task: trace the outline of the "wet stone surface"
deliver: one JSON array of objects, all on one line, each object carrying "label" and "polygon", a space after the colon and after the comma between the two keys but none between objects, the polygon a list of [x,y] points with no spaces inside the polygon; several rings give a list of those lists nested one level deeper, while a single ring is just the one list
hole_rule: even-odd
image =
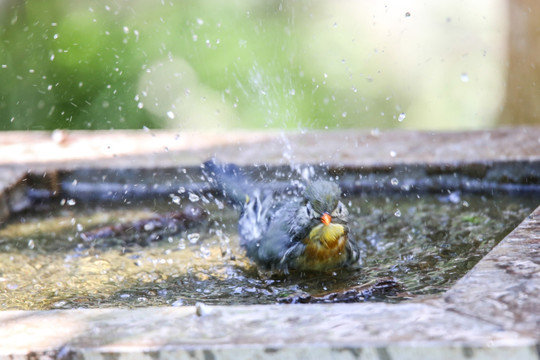
[{"label": "wet stone surface", "polygon": [[[530,336],[540,337],[540,300],[538,296],[540,290],[540,206],[531,215],[526,217],[522,224],[509,234],[504,241],[485,257],[474,270],[463,278],[449,291],[443,297],[451,310],[467,315],[471,315],[502,327],[515,329]],[[493,273],[497,273],[497,281],[493,281]]]},{"label": "wet stone surface", "polygon": [[166,199],[128,204],[121,207],[82,203],[66,198],[36,214],[24,213],[14,218],[0,230],[0,309],[48,309],[195,305],[198,301],[208,304],[248,304],[379,301],[394,302],[445,291],[469,270],[537,205],[534,198],[501,196],[489,197],[456,192],[443,195],[414,194],[384,195],[373,193],[343,198],[349,208],[351,232],[360,241],[362,269],[358,271],[340,271],[318,274],[294,273],[288,276],[260,272],[245,256],[239,245],[236,231],[237,213],[225,206],[223,201],[210,195],[177,194]]}]

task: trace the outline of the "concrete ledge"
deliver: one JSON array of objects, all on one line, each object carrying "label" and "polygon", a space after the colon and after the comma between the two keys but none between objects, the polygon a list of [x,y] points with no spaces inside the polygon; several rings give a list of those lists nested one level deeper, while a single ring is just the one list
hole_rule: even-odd
[{"label": "concrete ledge", "polygon": [[[333,358],[358,358],[350,355],[387,353],[392,358],[405,358],[405,354],[418,354],[420,349],[430,348],[430,354],[448,356],[455,352],[458,358],[468,355],[472,358],[481,358],[497,349],[511,348],[513,352],[536,355],[534,339],[489,323],[448,311],[435,302],[431,304],[408,303],[399,305],[378,304],[290,305],[281,306],[209,307],[205,316],[197,316],[195,307],[169,308],[151,308],[131,310],[77,310],[2,314],[1,347],[4,354],[26,354],[29,348],[38,353],[48,352],[76,358],[87,358],[87,354],[124,354],[123,358],[142,358],[149,354],[172,358],[180,353],[187,357],[194,351],[207,358],[212,353],[214,358],[248,358],[268,356],[276,358],[298,358],[301,353],[319,358],[325,353]],[[51,331],[53,323],[57,330]],[[22,328],[25,336],[21,337]]]},{"label": "concrete ledge", "polygon": [[540,127],[525,127],[521,128],[505,128],[487,131],[459,132],[422,132],[400,131],[379,132],[355,131],[320,131],[304,133],[262,132],[239,131],[222,133],[218,132],[125,131],[66,132],[61,138],[46,132],[0,132],[0,166],[21,167],[26,170],[50,167],[112,166],[112,164],[124,167],[189,166],[198,165],[212,156],[241,165],[259,163],[282,164],[297,163],[345,165],[354,166],[381,166],[397,164],[442,164],[485,163],[503,161],[540,161]]},{"label": "concrete ledge", "polygon": [[[495,359],[499,358],[540,359],[540,237],[540,208],[538,208],[452,288],[443,296],[393,305],[369,303],[359,304],[192,307],[164,308],[33,311],[0,311],[0,359],[51,357],[71,359],[116,358],[132,359],[155,358],[245,359],[260,358],[404,359],[423,358],[441,359],[452,358]],[[247,164],[257,163],[284,164],[283,153],[300,163],[326,163],[333,166],[382,167],[422,163],[439,169],[481,164],[513,163],[518,173],[524,165],[540,163],[540,128],[521,128],[480,132],[446,133],[389,132],[383,133],[347,132],[279,135],[275,133],[193,134],[175,139],[176,134],[167,132],[72,133],[60,142],[43,133],[0,133],[0,167],[4,189],[13,189],[14,182],[29,170],[35,173],[92,167],[113,168],[161,168],[171,166],[194,166],[216,154],[225,161]],[[535,182],[534,168],[519,181]],[[13,203],[9,190],[0,201]],[[510,183],[514,172],[505,167]]]},{"label": "concrete ledge", "polygon": [[511,329],[540,340],[540,206],[474,267],[467,275],[457,282],[455,286],[444,294],[444,299],[450,310],[492,323],[507,329]]}]

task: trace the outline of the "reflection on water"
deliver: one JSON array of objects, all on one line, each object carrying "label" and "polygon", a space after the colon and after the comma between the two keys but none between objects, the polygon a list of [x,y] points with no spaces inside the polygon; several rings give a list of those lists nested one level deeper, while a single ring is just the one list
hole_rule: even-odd
[{"label": "reflection on water", "polygon": [[[198,302],[213,304],[255,304],[276,303],[282,299],[298,293],[315,295],[344,290],[384,278],[394,278],[401,286],[403,291],[395,296],[373,297],[369,300],[398,301],[411,297],[442,292],[454,283],[538,205],[532,199],[505,196],[487,197],[476,195],[453,193],[447,196],[409,194],[405,196],[372,194],[345,198],[351,214],[351,231],[360,242],[362,250],[362,270],[351,272],[315,274],[294,274],[288,277],[262,273],[246,258],[238,244],[236,229],[237,214],[217,201],[203,197],[197,203],[205,207],[209,215],[200,219],[196,226],[158,228],[147,226],[148,220],[193,205],[189,198],[141,204],[124,208],[96,206],[83,209],[79,204],[63,204],[38,215],[25,214],[14,219],[0,230],[0,309],[44,309],[63,308],[132,307],[162,305],[192,305]],[[120,224],[121,231],[108,236],[89,239],[84,236]]]}]

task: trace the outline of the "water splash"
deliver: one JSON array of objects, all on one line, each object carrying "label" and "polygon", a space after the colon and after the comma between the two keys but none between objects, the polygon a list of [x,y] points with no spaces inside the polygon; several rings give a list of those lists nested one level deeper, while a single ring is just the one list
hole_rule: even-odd
[{"label": "water splash", "polygon": [[293,76],[290,69],[285,69],[275,70],[271,72],[267,70],[270,67],[263,67],[256,60],[248,72],[247,83],[243,81],[237,76],[235,76],[237,87],[242,91],[244,96],[257,106],[265,119],[265,127],[276,127],[281,129],[279,140],[282,149],[282,163],[291,167],[291,181],[299,175],[305,180],[310,180],[313,172],[297,162],[296,151],[293,144],[289,139],[287,129],[293,129],[305,131],[305,122],[297,118],[298,111],[297,102],[297,98],[302,95],[302,91],[298,91],[294,83]]},{"label": "water splash", "polygon": [[195,244],[199,241],[200,237],[200,234],[198,233],[192,233],[187,235],[188,240],[191,244]]}]

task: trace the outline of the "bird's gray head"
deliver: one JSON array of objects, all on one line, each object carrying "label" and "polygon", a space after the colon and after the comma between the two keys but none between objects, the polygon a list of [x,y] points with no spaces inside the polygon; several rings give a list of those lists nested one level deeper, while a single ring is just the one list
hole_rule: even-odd
[{"label": "bird's gray head", "polygon": [[312,228],[322,223],[334,220],[339,223],[346,224],[348,212],[345,206],[340,202],[341,190],[337,184],[327,181],[320,180],[309,183],[306,187],[303,194],[305,201],[298,209],[295,216],[289,219],[290,233],[301,236],[305,236]]},{"label": "bird's gray head", "polygon": [[316,212],[320,214],[333,211],[338,204],[341,194],[341,188],[334,182],[318,180],[308,184],[304,192],[304,197],[311,205]]}]

